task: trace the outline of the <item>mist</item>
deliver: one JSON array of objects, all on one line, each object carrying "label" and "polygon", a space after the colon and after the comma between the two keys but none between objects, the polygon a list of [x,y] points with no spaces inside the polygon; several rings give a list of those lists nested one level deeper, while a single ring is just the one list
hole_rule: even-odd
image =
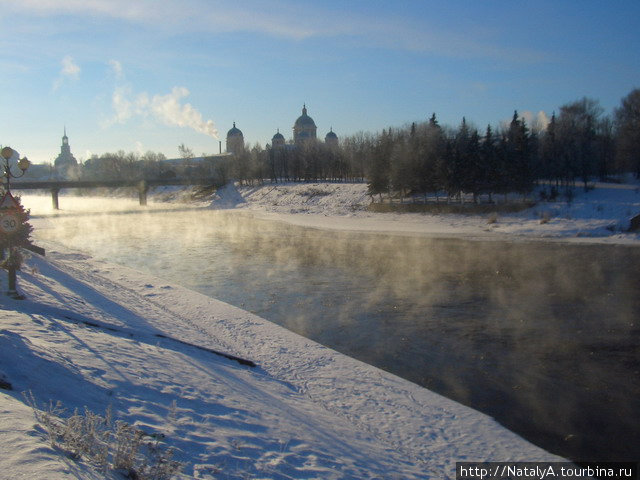
[{"label": "mist", "polygon": [[105,200],[66,197],[60,202],[65,211],[49,214],[44,202],[25,197],[23,203],[33,211],[36,242],[58,242],[103,259],[142,270],[243,308],[334,349],[394,373],[490,415],[509,428],[550,451],[575,460],[588,458],[637,459],[640,453],[635,426],[640,424],[640,365],[639,336],[640,301],[638,297],[640,250],[634,247],[536,242],[469,241],[416,236],[327,231],[256,219],[246,213],[158,204],[141,210],[133,199]]}]

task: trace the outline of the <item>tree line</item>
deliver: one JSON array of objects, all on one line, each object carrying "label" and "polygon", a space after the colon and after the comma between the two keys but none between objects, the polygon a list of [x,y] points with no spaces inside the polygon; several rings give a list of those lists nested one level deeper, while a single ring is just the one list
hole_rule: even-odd
[{"label": "tree line", "polygon": [[95,155],[78,168],[75,177],[95,179],[185,177],[217,177],[225,181],[233,179],[245,184],[268,181],[367,181],[371,195],[424,196],[445,194],[448,198],[470,193],[476,201],[482,195],[489,196],[516,192],[527,196],[539,180],[549,181],[555,192],[580,182],[586,186],[593,179],[605,180],[616,174],[631,171],[640,179],[640,89],[634,89],[609,116],[597,101],[586,97],[564,105],[544,124],[534,122],[530,125],[515,111],[509,123],[480,130],[463,118],[457,127],[441,125],[435,114],[425,121],[387,129],[375,134],[361,132],[342,138],[339,144],[332,145],[320,142],[309,142],[298,146],[288,145],[276,147],[268,145],[264,148],[257,144],[239,153],[226,157],[204,155],[195,161],[192,151],[182,143],[178,148],[182,161],[168,161],[163,155],[150,152],[143,155],[121,152]]},{"label": "tree line", "polygon": [[515,111],[510,121],[497,127],[487,126],[482,132],[463,118],[457,127],[439,125],[435,113],[426,121],[395,128],[388,128],[377,134],[359,133],[342,139],[338,147],[318,142],[309,143],[300,148],[262,148],[258,145],[236,156],[229,170],[229,175],[243,183],[270,181],[367,181],[371,195],[425,196],[442,193],[450,197],[468,193],[476,200],[482,195],[489,196],[516,192],[527,196],[539,180],[546,180],[552,185],[551,192],[574,186],[578,181],[586,187],[592,179],[606,180],[619,173],[632,172],[640,179],[640,89],[634,89],[609,116],[596,100],[585,97],[561,106],[544,125],[535,122],[531,126]]}]

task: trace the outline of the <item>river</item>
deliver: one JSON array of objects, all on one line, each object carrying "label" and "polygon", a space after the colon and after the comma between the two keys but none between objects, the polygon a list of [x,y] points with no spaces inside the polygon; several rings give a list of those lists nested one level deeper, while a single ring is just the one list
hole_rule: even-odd
[{"label": "river", "polygon": [[578,461],[637,461],[640,457],[640,296],[640,247],[533,242],[477,241],[321,230],[256,219],[245,213],[186,208],[132,210],[104,214],[77,213],[47,216],[33,236],[56,241],[104,259],[153,274],[240,307],[341,352],[391,372],[490,415],[510,429],[551,452]]}]

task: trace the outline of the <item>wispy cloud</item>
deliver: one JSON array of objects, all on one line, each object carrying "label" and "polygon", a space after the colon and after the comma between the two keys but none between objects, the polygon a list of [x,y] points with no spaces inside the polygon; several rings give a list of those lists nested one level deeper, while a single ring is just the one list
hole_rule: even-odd
[{"label": "wispy cloud", "polygon": [[61,75],[66,77],[73,78],[77,78],[79,75],[81,69],[75,62],[71,56],[68,55],[63,58],[61,62],[62,66]]},{"label": "wispy cloud", "polygon": [[177,30],[187,27],[192,30],[217,32],[234,31],[251,31],[292,38],[302,38],[319,34],[319,29],[310,27],[311,22],[294,21],[285,15],[286,9],[274,11],[271,5],[258,2],[250,6],[237,7],[235,3],[224,0],[220,1],[184,0],[168,0],[161,2],[154,0],[138,0],[134,2],[127,0],[66,0],[62,2],[55,0],[0,0],[0,4],[13,11],[45,16],[58,15],[69,15],[90,16],[94,18],[105,17]]},{"label": "wispy cloud", "polygon": [[109,60],[109,65],[117,80],[121,80],[124,76],[122,64],[119,61],[115,60]]},{"label": "wispy cloud", "polygon": [[45,16],[64,14],[110,18],[174,32],[197,31],[218,34],[226,32],[245,32],[262,34],[285,39],[298,41],[310,38],[340,38],[364,45],[457,58],[478,58],[505,59],[511,61],[537,61],[544,58],[543,54],[532,49],[514,48],[493,43],[467,32],[439,28],[427,20],[398,15],[381,17],[361,12],[350,12],[349,16],[325,7],[286,1],[247,1],[240,6],[228,0],[167,0],[160,2],[153,0],[66,0],[62,2],[55,0],[0,0],[0,4],[19,12]]},{"label": "wispy cloud", "polygon": [[76,80],[79,76],[81,69],[70,55],[66,55],[61,61],[61,69],[58,76],[54,82],[53,87],[53,91],[58,90],[65,80],[68,79]]},{"label": "wispy cloud", "polygon": [[114,111],[114,115],[106,124],[106,126],[116,123],[124,123],[134,115],[142,112],[138,109],[134,109],[134,105],[130,99],[131,89],[127,87],[118,86],[114,91],[112,95],[112,106]]}]

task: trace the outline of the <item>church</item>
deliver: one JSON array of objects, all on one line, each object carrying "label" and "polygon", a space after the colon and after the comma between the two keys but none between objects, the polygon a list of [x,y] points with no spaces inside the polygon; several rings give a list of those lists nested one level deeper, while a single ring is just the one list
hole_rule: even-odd
[{"label": "church", "polygon": [[[308,115],[305,103],[302,109],[302,113],[296,120],[293,126],[293,141],[288,143],[285,139],[284,135],[278,131],[273,135],[271,144],[272,148],[296,148],[301,147],[304,143],[317,140],[317,127],[313,119]],[[228,131],[226,139],[226,152],[234,154],[244,151],[244,139],[242,131],[236,127],[236,123],[234,121],[233,128]],[[338,138],[331,128],[326,135],[324,140],[327,145],[334,146],[338,146]]]},{"label": "church", "polygon": [[74,167],[78,165],[77,161],[71,152],[71,151],[67,135],[66,134],[66,126],[64,132],[62,139],[61,152],[54,161],[54,165],[57,170],[65,170],[69,168]]},{"label": "church", "polygon": [[62,140],[61,151],[54,161],[54,170],[58,178],[72,178],[78,176],[78,162],[71,152],[71,148],[69,144],[69,140],[66,134],[66,128],[65,126]]}]

